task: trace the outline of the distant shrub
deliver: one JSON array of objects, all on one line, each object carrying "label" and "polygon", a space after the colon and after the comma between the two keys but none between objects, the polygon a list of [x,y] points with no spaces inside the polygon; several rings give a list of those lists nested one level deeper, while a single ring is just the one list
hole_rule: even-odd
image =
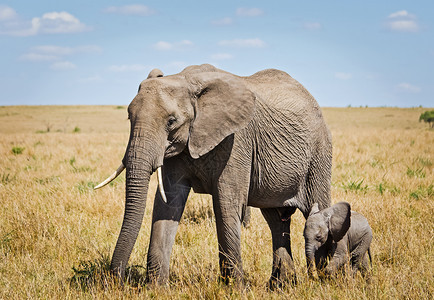
[{"label": "distant shrub", "polygon": [[430,128],[434,128],[434,110],[430,110],[432,111],[427,111],[421,114],[419,118],[419,122],[423,121],[427,123],[428,123]]},{"label": "distant shrub", "polygon": [[22,154],[25,149],[24,147],[13,147],[12,149],[12,153],[16,155]]},{"label": "distant shrub", "polygon": [[82,130],[80,128],[76,126],[73,131],[73,133],[78,133]]}]

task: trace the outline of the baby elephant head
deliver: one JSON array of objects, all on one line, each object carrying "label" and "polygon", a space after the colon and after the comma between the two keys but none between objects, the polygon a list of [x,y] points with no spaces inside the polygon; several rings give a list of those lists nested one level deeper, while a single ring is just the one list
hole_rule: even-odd
[{"label": "baby elephant head", "polygon": [[317,203],[314,204],[306,221],[304,232],[303,234],[305,239],[305,249],[309,272],[311,275],[313,264],[315,260],[315,255],[319,248],[325,244],[328,240],[332,240],[336,242],[340,241],[346,234],[350,226],[351,208],[349,203],[345,202],[340,202],[320,211]]}]

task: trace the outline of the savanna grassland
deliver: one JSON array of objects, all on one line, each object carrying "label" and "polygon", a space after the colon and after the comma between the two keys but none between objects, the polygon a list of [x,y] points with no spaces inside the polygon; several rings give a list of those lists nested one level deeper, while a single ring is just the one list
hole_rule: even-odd
[{"label": "savanna grassland", "polygon": [[278,298],[313,299],[433,299],[434,295],[434,130],[417,121],[424,108],[324,108],[323,112],[333,135],[332,202],[349,201],[354,209],[367,217],[375,234],[372,244],[373,266],[370,281],[346,275],[322,282],[309,280],[307,276],[302,233],[305,219],[297,211],[291,224],[293,253],[298,279],[296,286],[269,292],[266,287],[271,271],[272,256],[270,232],[259,210],[253,208],[250,226],[242,230],[242,254],[248,287],[244,290],[218,282],[218,248],[210,196],[191,194],[178,232],[172,254],[169,286],[143,286],[143,277],[149,239],[153,197],[156,189],[156,179],[152,179],[147,207],[141,231],[130,260],[129,280],[123,288],[113,282],[107,271],[123,218],[125,174],[106,187],[94,192],[93,187],[117,168],[124,154],[129,132],[126,108],[113,106],[0,107],[0,299],[42,298],[47,299],[108,298],[209,299],[239,298],[260,299]]}]

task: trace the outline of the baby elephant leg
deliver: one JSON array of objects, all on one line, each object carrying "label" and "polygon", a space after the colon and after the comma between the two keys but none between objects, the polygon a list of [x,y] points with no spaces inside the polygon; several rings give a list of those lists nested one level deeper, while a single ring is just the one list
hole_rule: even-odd
[{"label": "baby elephant leg", "polygon": [[[354,276],[359,270],[361,273],[362,277],[367,277],[369,269],[370,269],[370,264],[368,258],[368,254],[367,256],[365,252],[364,254],[351,261],[352,265],[352,271]],[[370,254],[369,257],[370,259]]]},{"label": "baby elephant leg", "polygon": [[371,259],[370,248],[370,243],[373,235],[369,235],[371,236],[368,236],[360,243],[357,246],[351,253],[351,262],[353,274],[355,274],[358,270],[360,271],[362,276],[365,276],[368,270],[369,270],[369,266],[368,255],[370,260]]},{"label": "baby elephant leg", "polygon": [[325,269],[325,275],[329,276],[332,275],[336,274],[338,270],[340,270],[345,264],[349,262],[349,257],[348,250],[346,245],[347,243],[345,239],[343,239],[337,243],[336,249],[333,254],[326,268]]}]

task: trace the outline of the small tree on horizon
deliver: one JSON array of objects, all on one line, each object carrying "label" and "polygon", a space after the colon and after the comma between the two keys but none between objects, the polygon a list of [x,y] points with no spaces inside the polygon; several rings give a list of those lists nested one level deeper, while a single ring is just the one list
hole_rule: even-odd
[{"label": "small tree on horizon", "polygon": [[430,128],[434,128],[434,110],[430,110],[432,111],[427,111],[421,114],[419,118],[419,122],[423,121],[427,123],[428,123]]}]

